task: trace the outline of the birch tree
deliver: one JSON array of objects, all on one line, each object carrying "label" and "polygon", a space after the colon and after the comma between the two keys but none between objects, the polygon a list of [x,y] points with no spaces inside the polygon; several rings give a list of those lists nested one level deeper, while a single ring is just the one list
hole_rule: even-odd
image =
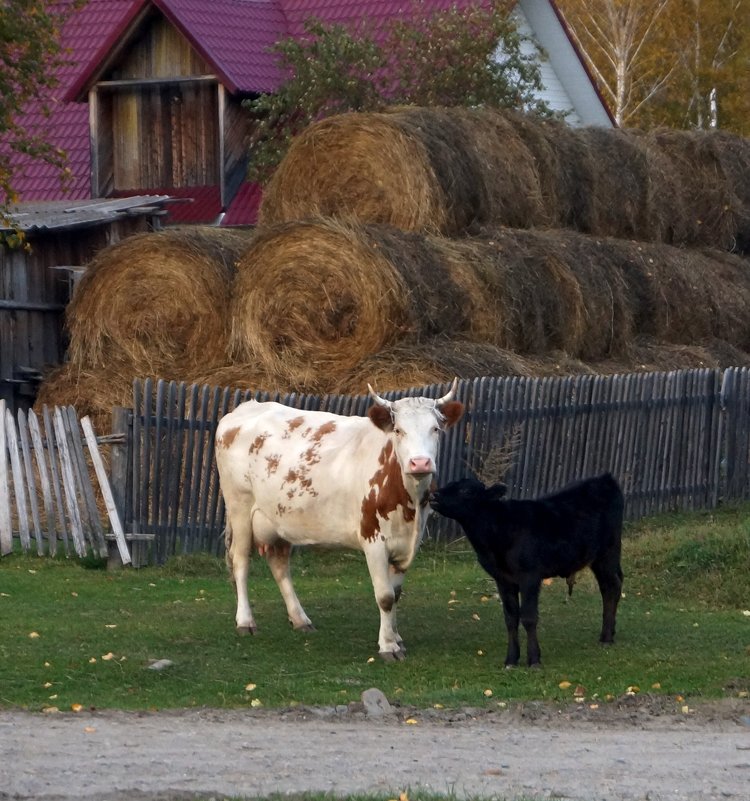
[{"label": "birch tree", "polygon": [[667,52],[662,48],[664,22],[678,0],[558,0],[573,35],[619,125],[633,124],[645,106],[660,94],[669,83],[680,63],[680,53]]}]

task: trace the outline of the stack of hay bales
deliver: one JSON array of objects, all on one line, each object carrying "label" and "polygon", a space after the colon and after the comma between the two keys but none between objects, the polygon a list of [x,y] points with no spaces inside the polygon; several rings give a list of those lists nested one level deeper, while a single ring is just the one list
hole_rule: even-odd
[{"label": "stack of hay bales", "polygon": [[384,390],[484,375],[598,372],[750,364],[750,263],[741,254],[750,250],[750,141],[724,133],[581,129],[508,111],[406,108],[378,114],[346,114],[313,124],[295,140],[264,194],[258,229],[251,233],[227,229],[185,228],[134,236],[99,253],[80,283],[68,311],[69,362],[43,385],[40,400],[105,409],[130,401],[132,378],[149,376],[255,390],[360,393],[368,381]]}]

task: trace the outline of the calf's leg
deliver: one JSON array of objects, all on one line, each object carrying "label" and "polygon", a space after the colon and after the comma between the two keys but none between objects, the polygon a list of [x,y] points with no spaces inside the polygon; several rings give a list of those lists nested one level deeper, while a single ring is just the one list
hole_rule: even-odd
[{"label": "calf's leg", "polygon": [[518,634],[520,612],[519,603],[519,586],[503,579],[496,580],[502,604],[508,640],[505,662],[505,667],[509,669],[517,666],[520,658],[520,648]]},{"label": "calf's leg", "polygon": [[617,609],[621,595],[623,580],[623,573],[619,561],[609,561],[596,562],[591,565],[599,586],[602,599],[602,627],[599,641],[604,644],[610,644],[614,642],[616,627],[616,617]]},{"label": "calf's leg", "polygon": [[541,584],[541,580],[535,579],[526,582],[520,586],[521,599],[520,618],[527,635],[527,662],[530,667],[541,666],[541,653],[537,636],[538,614],[538,603]]}]

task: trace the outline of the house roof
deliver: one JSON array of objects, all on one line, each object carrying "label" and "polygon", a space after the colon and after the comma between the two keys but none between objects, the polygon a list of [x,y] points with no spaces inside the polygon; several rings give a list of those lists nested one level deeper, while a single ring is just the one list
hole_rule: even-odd
[{"label": "house roof", "polygon": [[[38,108],[30,108],[22,120],[33,128],[46,131],[48,140],[68,154],[71,177],[62,187],[56,168],[37,161],[15,159],[19,170],[14,185],[22,200],[83,199],[91,195],[88,106],[85,102],[87,90],[104,74],[144,15],[151,9],[157,9],[176,27],[209,65],[230,92],[253,93],[274,91],[283,77],[269,47],[283,37],[303,35],[305,19],[315,17],[331,24],[359,24],[365,17],[375,28],[415,7],[413,0],[89,0],[68,21],[63,29],[62,42],[69,55],[69,61],[59,72],[59,84],[51,101],[52,113],[48,120]],[[432,11],[482,2],[486,0],[423,0],[421,7]],[[539,0],[554,6],[553,0]],[[194,209],[204,204],[191,204]]]}]

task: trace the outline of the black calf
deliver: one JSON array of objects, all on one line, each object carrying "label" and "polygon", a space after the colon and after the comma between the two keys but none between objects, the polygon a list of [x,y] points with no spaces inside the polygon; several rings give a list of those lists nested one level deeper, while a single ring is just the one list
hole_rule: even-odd
[{"label": "black calf", "polygon": [[614,642],[617,609],[623,581],[620,558],[624,499],[618,483],[609,473],[593,478],[585,479],[554,494],[535,500],[502,500],[507,488],[502,483],[487,487],[476,479],[464,479],[453,482],[431,494],[429,502],[435,511],[459,522],[476,552],[480,564],[496,582],[502,601],[508,636],[506,667],[517,666],[520,655],[518,633],[519,619],[527,632],[527,659],[530,666],[540,665],[541,655],[537,637],[538,601],[542,579],[554,576],[566,577],[571,590],[574,574],[590,565],[598,583],[603,602],[603,620],[600,641],[605,644]]}]

